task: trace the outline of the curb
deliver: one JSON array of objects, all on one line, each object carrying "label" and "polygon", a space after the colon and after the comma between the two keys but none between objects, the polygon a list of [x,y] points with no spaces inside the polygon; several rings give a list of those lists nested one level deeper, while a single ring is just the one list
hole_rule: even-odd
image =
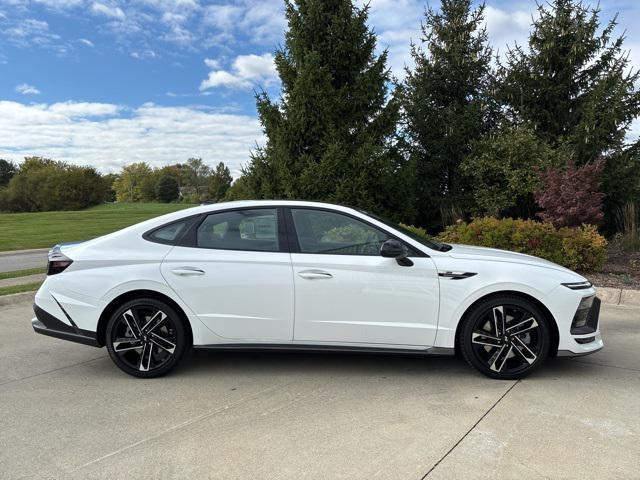
[{"label": "curb", "polygon": [[25,292],[14,294],[0,296],[0,307],[9,306],[27,301],[29,300],[33,303],[35,296],[35,291],[30,292]]},{"label": "curb", "polygon": [[0,256],[7,256],[34,253],[32,254],[42,253],[46,253],[51,249],[49,248],[42,248],[38,249],[19,250],[5,251],[0,251]]},{"label": "curb", "polygon": [[633,290],[616,288],[606,287],[596,287],[597,291],[597,295],[604,304],[620,305],[640,307],[640,290]]}]

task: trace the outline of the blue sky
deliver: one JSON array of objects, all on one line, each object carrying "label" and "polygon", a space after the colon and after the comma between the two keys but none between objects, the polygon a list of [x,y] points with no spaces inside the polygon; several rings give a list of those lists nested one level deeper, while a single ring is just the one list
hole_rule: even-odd
[{"label": "blue sky", "polygon": [[[241,164],[247,163],[251,149],[264,141],[256,116],[253,90],[263,88],[277,97],[279,85],[272,61],[273,52],[282,41],[285,24],[282,0],[34,0],[0,0],[0,157],[20,161],[24,155],[40,155],[81,164],[91,164],[103,171],[117,171],[125,162],[144,161],[158,165],[183,161],[197,155],[212,164],[224,160],[237,176]],[[402,67],[409,62],[409,42],[419,38],[419,25],[426,2],[414,0],[371,0],[370,25],[379,35],[379,48],[389,48],[392,73],[402,76]],[[493,47],[504,52],[506,44],[525,43],[536,4],[531,0],[487,0],[486,25]],[[626,30],[627,44],[633,64],[640,67],[640,0],[601,0],[602,18],[607,19],[619,12],[620,33]],[[637,121],[630,136],[635,139],[640,132],[640,125]]]}]

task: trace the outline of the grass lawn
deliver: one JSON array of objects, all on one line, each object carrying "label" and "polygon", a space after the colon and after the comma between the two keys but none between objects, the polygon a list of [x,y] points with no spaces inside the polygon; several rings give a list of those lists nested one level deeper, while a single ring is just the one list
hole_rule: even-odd
[{"label": "grass lawn", "polygon": [[78,211],[61,211],[11,214],[7,213],[0,214],[0,251],[28,249],[50,247],[57,243],[87,240],[114,231],[150,218],[193,206],[188,204],[134,203],[115,203],[97,206],[89,209]]},{"label": "grass lawn", "polygon": [[45,268],[34,268],[28,269],[13,271],[5,272],[0,272],[0,280],[17,278],[27,276],[38,274],[46,273],[47,269]]},{"label": "grass lawn", "polygon": [[38,289],[42,282],[37,282],[33,283],[19,285],[4,287],[0,287],[0,296],[14,294],[18,293],[36,291]]}]

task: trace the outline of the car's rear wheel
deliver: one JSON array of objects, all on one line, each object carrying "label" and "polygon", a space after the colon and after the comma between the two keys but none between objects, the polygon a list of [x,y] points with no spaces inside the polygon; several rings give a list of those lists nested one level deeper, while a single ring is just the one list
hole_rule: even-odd
[{"label": "car's rear wheel", "polygon": [[461,353],[468,363],[481,372],[490,377],[500,379],[514,379],[523,378],[541,365],[548,355],[550,344],[550,334],[546,316],[535,304],[523,298],[510,295],[494,296],[479,303],[465,317],[458,340]]},{"label": "car's rear wheel", "polygon": [[107,324],[106,337],[106,345],[111,358],[120,369],[129,374],[138,377],[149,378],[161,376],[169,371],[178,363],[186,349],[188,336],[181,319],[174,309],[165,303],[152,298],[140,298],[126,303],[116,310]]}]

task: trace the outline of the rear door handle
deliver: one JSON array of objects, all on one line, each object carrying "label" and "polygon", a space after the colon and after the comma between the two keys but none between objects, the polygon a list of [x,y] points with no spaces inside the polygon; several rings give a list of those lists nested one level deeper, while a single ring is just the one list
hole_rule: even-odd
[{"label": "rear door handle", "polygon": [[306,279],[328,279],[332,278],[332,274],[328,272],[320,270],[306,270],[298,273],[299,276]]},{"label": "rear door handle", "polygon": [[205,274],[205,271],[194,267],[182,267],[171,270],[172,273],[179,276],[200,276]]}]

